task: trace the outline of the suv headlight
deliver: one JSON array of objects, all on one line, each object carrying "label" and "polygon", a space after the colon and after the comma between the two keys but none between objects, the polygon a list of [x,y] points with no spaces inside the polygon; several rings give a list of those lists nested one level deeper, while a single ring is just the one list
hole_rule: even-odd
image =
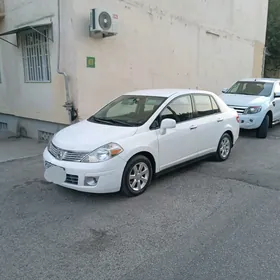
[{"label": "suv headlight", "polygon": [[118,155],[123,152],[123,151],[122,147],[115,143],[110,143],[98,148],[84,157],[81,162],[88,163],[92,163],[103,162],[108,160]]},{"label": "suv headlight", "polygon": [[255,114],[260,112],[262,108],[261,106],[252,106],[248,107],[246,110],[245,108],[244,114]]}]

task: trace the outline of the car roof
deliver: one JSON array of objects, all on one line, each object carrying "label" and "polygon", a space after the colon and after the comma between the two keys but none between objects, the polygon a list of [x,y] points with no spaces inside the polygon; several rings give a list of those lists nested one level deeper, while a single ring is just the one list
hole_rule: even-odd
[{"label": "car roof", "polygon": [[123,95],[129,95],[146,96],[150,96],[163,97],[168,98],[174,95],[192,94],[205,93],[213,95],[213,93],[208,91],[193,89],[147,89],[143,90],[139,90],[126,93]]},{"label": "car roof", "polygon": [[280,79],[266,78],[245,78],[247,79],[242,79],[238,81],[245,82],[264,82],[269,83],[280,82]]}]

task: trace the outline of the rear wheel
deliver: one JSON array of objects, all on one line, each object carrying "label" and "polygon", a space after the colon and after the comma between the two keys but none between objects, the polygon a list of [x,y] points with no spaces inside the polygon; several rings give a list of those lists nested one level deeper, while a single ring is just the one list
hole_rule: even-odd
[{"label": "rear wheel", "polygon": [[137,196],[143,193],[148,187],[151,183],[153,172],[152,165],[149,159],[144,156],[140,155],[133,157],[127,164],[124,170],[122,181],[121,192],[123,194],[130,197],[133,196]]},{"label": "rear wheel", "polygon": [[256,133],[256,137],[259,138],[266,138],[268,133],[269,123],[269,117],[267,114],[263,121],[261,125],[257,130]]},{"label": "rear wheel", "polygon": [[231,136],[227,133],[224,133],[220,140],[216,153],[216,159],[219,161],[223,161],[227,160],[231,152],[232,146],[232,140]]}]

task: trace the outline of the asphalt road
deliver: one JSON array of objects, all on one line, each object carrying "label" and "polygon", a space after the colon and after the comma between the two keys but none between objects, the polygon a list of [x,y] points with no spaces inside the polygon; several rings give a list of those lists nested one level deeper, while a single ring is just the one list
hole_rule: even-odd
[{"label": "asphalt road", "polygon": [[172,173],[158,179],[144,195],[132,199],[124,198],[117,194],[109,195],[92,195],[80,193],[46,183],[42,176],[43,170],[41,158],[28,159],[0,164],[0,280],[24,279],[49,280],[53,279],[82,280],[109,280],[113,279],[130,280],[172,280],[260,279],[280,280],[280,274],[280,192],[280,126],[271,130],[268,139],[260,140],[249,134],[243,134],[233,151],[230,159],[224,163],[205,161]]}]

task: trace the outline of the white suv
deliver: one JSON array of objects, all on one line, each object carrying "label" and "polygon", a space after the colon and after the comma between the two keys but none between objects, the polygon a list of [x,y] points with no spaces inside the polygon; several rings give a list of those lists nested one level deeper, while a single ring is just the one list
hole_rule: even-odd
[{"label": "white suv", "polygon": [[267,138],[268,128],[280,121],[280,79],[244,79],[236,82],[231,88],[223,90],[221,97],[229,107],[233,108],[238,112],[240,119],[240,129],[256,129],[256,138]]}]

